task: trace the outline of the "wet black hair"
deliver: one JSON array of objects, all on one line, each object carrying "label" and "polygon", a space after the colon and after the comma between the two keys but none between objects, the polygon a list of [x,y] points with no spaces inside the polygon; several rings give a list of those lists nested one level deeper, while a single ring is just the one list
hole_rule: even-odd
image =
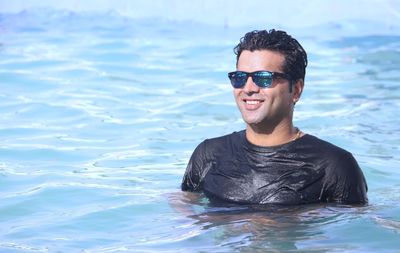
[{"label": "wet black hair", "polygon": [[245,36],[240,39],[240,43],[234,48],[234,51],[237,56],[236,61],[236,65],[243,50],[248,50],[252,52],[256,50],[269,50],[281,53],[285,57],[285,61],[283,65],[283,72],[291,76],[291,77],[294,82],[301,78],[304,81],[307,63],[308,64],[306,52],[299,42],[284,31],[272,29],[270,30],[257,30],[246,33]]}]

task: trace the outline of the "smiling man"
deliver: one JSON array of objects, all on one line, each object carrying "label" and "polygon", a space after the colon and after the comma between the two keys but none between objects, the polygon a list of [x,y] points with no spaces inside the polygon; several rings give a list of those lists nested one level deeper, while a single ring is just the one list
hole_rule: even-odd
[{"label": "smiling man", "polygon": [[302,204],[324,202],[333,202],[343,204],[367,204],[367,185],[363,174],[352,154],[334,145],[309,134],[304,133],[293,125],[293,113],[296,102],[300,99],[304,86],[305,71],[307,64],[307,54],[299,42],[283,31],[249,31],[234,49],[237,56],[236,71],[230,72],[228,76],[231,82],[235,99],[247,129],[224,136],[203,141],[195,150],[187,166],[181,187],[183,191],[202,192],[212,200],[218,200],[241,204]]}]

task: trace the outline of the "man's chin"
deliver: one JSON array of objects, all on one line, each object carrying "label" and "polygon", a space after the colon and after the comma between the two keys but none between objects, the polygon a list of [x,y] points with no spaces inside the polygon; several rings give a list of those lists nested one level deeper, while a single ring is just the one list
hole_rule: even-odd
[{"label": "man's chin", "polygon": [[258,118],[250,117],[252,118],[248,117],[242,117],[245,123],[250,126],[256,126],[262,123],[263,121],[262,119]]}]

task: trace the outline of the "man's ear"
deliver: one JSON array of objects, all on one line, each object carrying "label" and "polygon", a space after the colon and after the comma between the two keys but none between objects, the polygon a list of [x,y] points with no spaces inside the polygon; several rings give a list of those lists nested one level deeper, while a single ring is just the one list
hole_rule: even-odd
[{"label": "man's ear", "polygon": [[298,79],[293,86],[293,92],[294,90],[293,99],[293,104],[296,104],[299,100],[301,96],[304,86],[304,80],[302,79]]}]

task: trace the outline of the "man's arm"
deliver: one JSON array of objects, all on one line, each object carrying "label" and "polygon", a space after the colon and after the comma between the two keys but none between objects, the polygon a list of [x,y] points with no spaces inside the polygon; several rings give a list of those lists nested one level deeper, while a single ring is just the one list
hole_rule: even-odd
[{"label": "man's arm", "polygon": [[208,170],[207,168],[207,161],[205,149],[205,141],[200,143],[194,151],[190,159],[188,164],[182,181],[181,186],[182,191],[201,191],[201,182],[205,175]]},{"label": "man's arm", "polygon": [[364,176],[357,162],[353,156],[349,153],[348,153],[340,159],[334,171],[333,172],[335,176],[331,177],[334,179],[332,187],[333,188],[332,197],[333,202],[344,204],[364,204],[368,203],[367,193],[368,187]]}]

